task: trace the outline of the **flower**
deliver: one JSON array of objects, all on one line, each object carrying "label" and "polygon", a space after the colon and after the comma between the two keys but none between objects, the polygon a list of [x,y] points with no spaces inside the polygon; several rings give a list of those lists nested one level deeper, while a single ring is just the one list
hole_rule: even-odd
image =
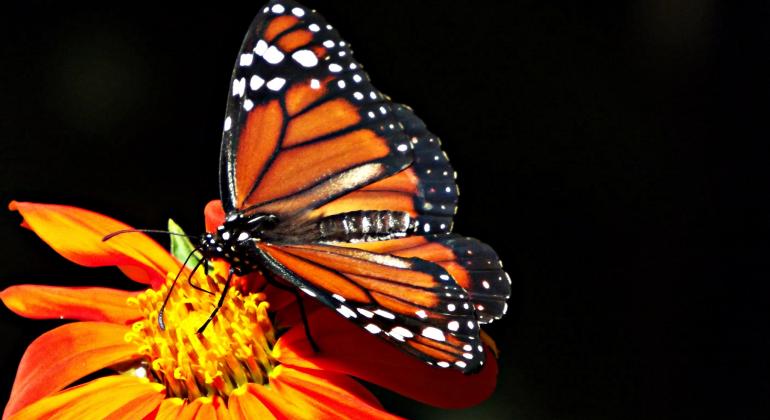
[{"label": "flower", "polygon": [[[309,316],[313,336],[322,351],[314,353],[295,314],[297,308],[288,295],[269,288],[248,294],[249,279],[242,279],[240,290],[231,289],[216,319],[200,336],[195,333],[216,304],[226,268],[217,263],[208,278],[200,273],[193,279],[214,294],[194,290],[183,278],[171,295],[165,312],[166,330],[159,329],[156,318],[172,279],[181,268],[180,260],[142,233],[124,234],[103,243],[103,235],[131,227],[106,216],[70,206],[14,202],[9,206],[23,215],[23,226],[29,228],[66,259],[87,267],[116,266],[135,282],[151,286],[143,291],[126,291],[108,288],[31,285],[11,286],[0,292],[0,298],[9,309],[22,316],[37,319],[66,319],[78,321],[59,326],[34,340],[23,355],[3,418],[37,418],[60,414],[86,414],[90,417],[149,418],[393,418],[353,376],[428,404],[450,408],[468,407],[484,400],[494,389],[497,367],[492,357],[480,374],[467,376],[455,371],[433,368],[366,333],[329,310],[317,306]],[[222,222],[221,203],[212,201],[205,211],[209,230]],[[75,386],[70,384],[106,368],[115,372]]]}]

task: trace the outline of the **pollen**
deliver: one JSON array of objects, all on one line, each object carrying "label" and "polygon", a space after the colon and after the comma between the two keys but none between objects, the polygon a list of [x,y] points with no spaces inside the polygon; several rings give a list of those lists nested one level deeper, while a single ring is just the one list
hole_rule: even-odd
[{"label": "pollen", "polygon": [[161,331],[157,321],[158,312],[168,292],[168,283],[156,291],[150,289],[129,300],[128,304],[138,307],[146,317],[132,325],[132,330],[124,336],[126,341],[137,345],[142,365],[147,366],[147,378],[166,386],[168,397],[177,397],[192,400],[201,397],[220,396],[226,400],[230,394],[243,385],[250,383],[265,384],[278,363],[271,352],[277,338],[268,314],[269,304],[264,293],[255,293],[243,295],[232,287],[224,300],[224,304],[214,319],[201,334],[196,333],[216,306],[223,283],[222,277],[216,275],[208,280],[211,295],[194,289],[184,280],[179,281],[166,307],[164,316],[166,329]]}]

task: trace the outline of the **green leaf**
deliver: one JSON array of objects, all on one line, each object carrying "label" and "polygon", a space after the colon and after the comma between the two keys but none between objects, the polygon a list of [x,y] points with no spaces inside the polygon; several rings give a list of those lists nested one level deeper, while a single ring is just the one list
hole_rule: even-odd
[{"label": "green leaf", "polygon": [[[192,253],[195,248],[189,238],[185,236],[171,235],[170,239],[171,243],[171,254],[179,260],[184,261]],[[182,228],[171,219],[168,220],[168,231],[174,233],[185,235],[185,233]],[[187,267],[192,268],[200,261],[199,255],[192,255],[188,261]]]}]

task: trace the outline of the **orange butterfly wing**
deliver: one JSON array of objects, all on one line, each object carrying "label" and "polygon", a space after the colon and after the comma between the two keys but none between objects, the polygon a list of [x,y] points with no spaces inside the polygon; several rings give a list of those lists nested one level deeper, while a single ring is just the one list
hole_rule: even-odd
[{"label": "orange butterfly wing", "polygon": [[478,370],[484,363],[483,347],[479,338],[479,323],[467,293],[442,266],[419,258],[406,258],[352,248],[318,244],[282,245],[259,243],[258,247],[278,263],[289,270],[285,279],[370,332],[383,338],[430,363],[442,367],[453,366],[469,373]]}]

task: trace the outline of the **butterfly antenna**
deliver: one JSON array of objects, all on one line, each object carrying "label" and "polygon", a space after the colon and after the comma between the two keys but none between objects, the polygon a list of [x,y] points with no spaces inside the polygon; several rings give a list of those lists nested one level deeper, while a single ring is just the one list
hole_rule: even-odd
[{"label": "butterfly antenna", "polygon": [[186,267],[187,263],[190,259],[196,252],[200,251],[201,247],[198,247],[193,250],[190,253],[184,261],[179,271],[175,277],[168,291],[161,307],[158,314],[158,324],[161,330],[165,330],[164,312],[173,290],[179,278]]},{"label": "butterfly antenna", "polygon": [[103,237],[101,241],[105,242],[111,239],[116,236],[128,233],[152,233],[165,234],[175,236],[179,236],[186,237],[194,239],[199,239],[199,236],[166,231],[162,230],[148,229],[126,229],[113,232]]}]

